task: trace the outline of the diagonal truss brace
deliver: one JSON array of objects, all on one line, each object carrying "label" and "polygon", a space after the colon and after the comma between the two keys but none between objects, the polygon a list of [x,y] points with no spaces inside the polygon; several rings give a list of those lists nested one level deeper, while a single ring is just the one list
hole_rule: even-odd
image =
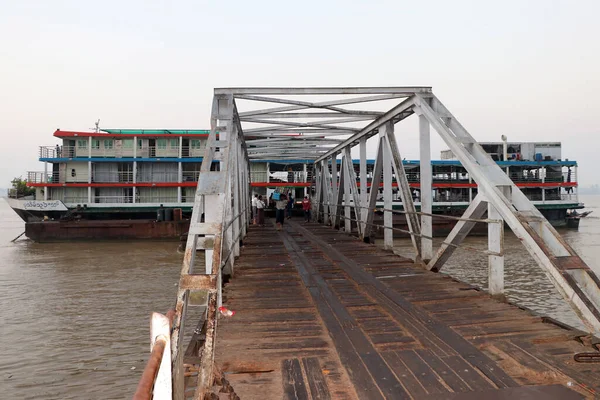
[{"label": "diagonal truss brace", "polygon": [[[424,98],[418,94],[415,97],[415,104],[476,182],[479,190],[520,240],[546,275],[581,318],[591,332],[600,333],[600,282],[594,273],[566,242],[527,198],[466,130],[452,115],[435,96]],[[440,261],[444,254],[438,254],[437,261],[432,260],[429,265],[433,269],[441,269]],[[455,240],[459,239],[463,232],[454,232]]]}]

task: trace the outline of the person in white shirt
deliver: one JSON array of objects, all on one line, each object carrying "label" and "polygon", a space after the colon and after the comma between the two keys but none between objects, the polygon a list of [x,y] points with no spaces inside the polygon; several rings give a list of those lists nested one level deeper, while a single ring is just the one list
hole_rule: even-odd
[{"label": "person in white shirt", "polygon": [[262,195],[259,195],[257,201],[257,216],[258,220],[257,222],[259,226],[264,226],[265,222],[264,221],[264,212],[265,204],[262,199]]},{"label": "person in white shirt", "polygon": [[256,225],[257,223],[258,218],[257,214],[257,210],[258,194],[255,194],[253,198],[252,199],[252,214],[253,224]]}]

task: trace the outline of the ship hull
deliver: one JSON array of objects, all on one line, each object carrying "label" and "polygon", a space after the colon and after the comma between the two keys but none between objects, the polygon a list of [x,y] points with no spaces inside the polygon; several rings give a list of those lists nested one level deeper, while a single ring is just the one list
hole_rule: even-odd
[{"label": "ship hull", "polygon": [[79,220],[75,221],[54,221],[26,222],[25,227],[25,233],[28,238],[40,243],[95,240],[169,240],[178,241],[180,237],[188,232],[189,226],[189,220],[171,221],[139,220]]}]

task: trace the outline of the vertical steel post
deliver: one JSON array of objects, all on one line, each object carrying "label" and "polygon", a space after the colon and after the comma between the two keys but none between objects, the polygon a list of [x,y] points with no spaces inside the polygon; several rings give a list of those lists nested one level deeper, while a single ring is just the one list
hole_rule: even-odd
[{"label": "vertical steel post", "polygon": [[[241,205],[242,196],[241,187],[241,179],[240,174],[241,170],[240,165],[239,150],[241,143],[239,136],[242,133],[238,132],[235,128],[236,134],[230,142],[231,147],[230,157],[233,157],[233,169],[230,173],[234,180],[233,203],[233,209],[232,218],[234,218],[233,227],[233,256],[238,257],[240,253],[239,241],[241,237],[240,235],[241,229],[240,230],[241,219],[240,212],[242,208]],[[233,271],[234,259],[232,261],[230,274],[233,275]]]},{"label": "vertical steel post", "polygon": [[359,142],[359,149],[360,159],[359,163],[360,185],[360,190],[361,206],[366,208],[359,209],[355,207],[355,212],[357,216],[359,215],[361,216],[360,220],[361,226],[362,224],[361,232],[365,232],[365,225],[367,217],[368,210],[366,207],[368,200],[367,177],[367,172],[366,137],[362,137]]},{"label": "vertical steel post", "polygon": [[[344,174],[343,184],[344,184],[343,192],[344,190],[344,214],[345,218],[344,227],[345,232],[350,233],[352,225],[351,216],[351,212],[350,203],[351,195],[350,191],[351,183],[350,181],[351,177],[349,173],[349,168],[353,168],[352,159],[348,155],[349,151],[344,155],[343,162],[345,163],[342,167],[342,171],[340,172]],[[356,208],[357,212],[360,209]],[[356,203],[355,206],[359,206]]]},{"label": "vertical steel post", "polygon": [[329,159],[322,160],[322,177],[323,191],[322,195],[323,211],[323,223],[327,226],[330,222],[329,218],[330,210],[329,206],[330,200],[330,195],[329,197],[330,189],[330,185],[331,183],[329,177]]},{"label": "vertical steel post", "polygon": [[[432,212],[432,174],[430,136],[430,126],[427,118],[423,115],[419,115],[420,152],[420,192],[421,212],[431,214]],[[432,240],[427,238],[432,236],[432,219],[431,215],[421,215],[421,234],[425,236],[421,238],[421,257],[426,264],[433,256],[433,245]]]},{"label": "vertical steel post", "polygon": [[[333,154],[331,161],[331,193],[330,198],[332,201],[332,206],[333,208],[329,210],[335,217],[338,212],[337,208],[338,206],[336,200],[337,199],[339,179],[338,177],[337,158],[337,154]],[[332,227],[335,227],[335,221],[331,221]]]},{"label": "vertical steel post", "polygon": [[393,216],[391,211],[393,206],[392,191],[392,162],[391,164],[392,157],[388,142],[385,140],[385,136],[391,128],[391,124],[385,124],[379,128],[379,134],[382,139],[383,151],[383,186],[384,212],[384,248],[389,250],[393,249],[393,232],[391,228],[393,227]]},{"label": "vertical steel post", "polygon": [[322,204],[323,200],[322,191],[323,193],[323,183],[322,185],[323,177],[323,167],[324,161],[314,164],[315,184],[315,191],[314,198],[311,198],[311,217],[312,221],[317,222],[321,219],[321,212],[324,208]]},{"label": "vertical steel post", "polygon": [[377,196],[379,192],[379,188],[381,181],[384,147],[384,141],[381,135],[378,139],[378,145],[375,162],[373,169],[373,174],[371,188],[368,198],[368,202],[365,206],[367,210],[364,227],[365,228],[362,234],[362,239],[365,240],[369,239],[372,231],[372,225],[374,217],[374,209],[376,205]]},{"label": "vertical steel post", "polygon": [[502,222],[496,223],[488,223],[488,251],[500,254],[501,255],[489,254],[488,257],[488,281],[489,293],[492,295],[499,295],[503,293],[504,289],[504,257],[503,253],[504,239],[504,224],[501,216],[496,209],[491,203],[488,203],[488,219],[500,220]]}]

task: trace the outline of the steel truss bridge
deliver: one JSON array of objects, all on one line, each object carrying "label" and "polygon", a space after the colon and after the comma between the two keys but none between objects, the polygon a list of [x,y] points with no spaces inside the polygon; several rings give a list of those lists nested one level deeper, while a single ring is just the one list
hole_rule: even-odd
[{"label": "steel truss bridge", "polygon": [[[201,399],[211,390],[218,374],[214,360],[218,334],[219,308],[222,304],[222,275],[234,276],[236,260],[240,255],[240,243],[248,234],[251,213],[250,160],[271,159],[289,160],[302,159],[314,161],[312,220],[335,227],[341,227],[362,239],[368,239],[372,232],[377,190],[367,191],[367,141],[376,145],[376,155],[371,187],[383,187],[384,211],[384,248],[393,247],[392,210],[392,181],[395,177],[407,220],[416,262],[429,271],[439,271],[477,222],[486,222],[488,227],[489,293],[500,296],[504,289],[503,231],[505,223],[518,238],[550,281],[582,320],[590,333],[600,334],[600,280],[484,150],[475,139],[435,95],[430,87],[359,87],[321,88],[219,88],[214,90],[209,137],[198,183],[174,312],[166,316],[154,314],[152,330],[152,361],[156,366],[141,379],[139,392],[154,393],[154,398],[187,398],[184,389],[183,335],[191,292],[199,291],[207,296],[205,339],[197,363],[198,375],[194,398]],[[442,139],[478,185],[478,194],[439,248],[434,250],[432,238],[432,205],[430,149],[431,130]],[[421,211],[416,211],[402,161],[402,140],[398,141],[395,126],[414,114],[418,120],[421,172],[420,177]],[[352,151],[357,148],[360,160],[358,179],[352,164]]]}]

